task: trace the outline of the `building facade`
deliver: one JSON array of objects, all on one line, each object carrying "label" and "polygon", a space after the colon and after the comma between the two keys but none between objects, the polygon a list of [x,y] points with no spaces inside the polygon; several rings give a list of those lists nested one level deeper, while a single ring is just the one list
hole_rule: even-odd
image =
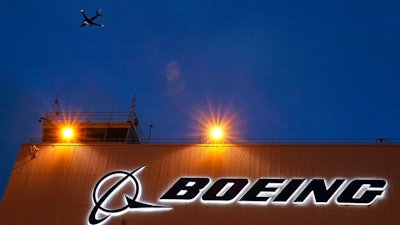
[{"label": "building facade", "polygon": [[345,224],[386,225],[399,224],[400,176],[398,165],[400,158],[400,145],[387,143],[365,144],[148,144],[133,144],[107,141],[80,143],[57,143],[43,142],[35,144],[22,144],[6,189],[0,208],[0,215],[5,225],[69,225],[74,224],[139,225],[168,224],[172,225],[231,224],[261,225],[270,224],[320,224],[341,225]]}]

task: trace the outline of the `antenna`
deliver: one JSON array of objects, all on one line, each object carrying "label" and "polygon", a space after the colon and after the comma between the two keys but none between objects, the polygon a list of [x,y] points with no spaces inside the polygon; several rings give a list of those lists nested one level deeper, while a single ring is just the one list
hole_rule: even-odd
[{"label": "antenna", "polygon": [[60,103],[58,96],[57,94],[55,101],[54,99],[54,103],[57,107],[56,111],[53,117],[53,114],[47,113],[43,116],[38,119],[39,124],[40,123],[45,122],[49,122],[53,120],[57,121],[59,118],[61,110]]},{"label": "antenna", "polygon": [[55,120],[57,121],[59,119],[60,111],[60,102],[58,98],[58,95],[57,95],[55,100],[54,103],[54,105],[55,103],[57,107],[57,111],[55,113]]},{"label": "antenna", "polygon": [[151,137],[151,132],[153,127],[154,127],[151,123],[149,126],[148,142],[150,143]]},{"label": "antenna", "polygon": [[132,99],[130,107],[129,116],[128,120],[132,121],[130,120],[134,119],[135,115],[135,110],[134,112],[136,105],[136,93],[135,93],[133,98]]}]

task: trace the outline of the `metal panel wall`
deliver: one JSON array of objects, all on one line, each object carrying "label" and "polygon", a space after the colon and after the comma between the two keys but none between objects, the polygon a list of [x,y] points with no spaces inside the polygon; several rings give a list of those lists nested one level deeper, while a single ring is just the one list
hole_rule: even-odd
[{"label": "metal panel wall", "polygon": [[[103,224],[112,225],[122,224],[129,225],[172,224],[176,225],[225,224],[250,224],[254,225],[275,224],[328,224],[333,225],[352,224],[375,225],[395,224],[399,222],[398,205],[400,201],[400,173],[398,169],[400,158],[400,146],[396,145],[179,145],[136,145],[103,143],[90,145],[36,145],[40,150],[34,159],[30,153],[31,145],[21,145],[0,209],[0,215],[5,224],[57,225],[88,224],[88,217],[94,206],[92,196],[93,189],[97,182],[108,173],[119,170],[132,171],[142,166],[146,166],[135,176],[140,182],[142,189],[140,200],[152,204],[168,206],[170,210],[159,210],[152,212],[130,210],[120,215],[104,212],[97,216],[111,215]],[[310,203],[303,205],[290,204],[243,205],[235,201],[230,204],[204,204],[198,198],[194,201],[185,203],[161,202],[160,198],[170,186],[174,184],[181,177],[209,177],[214,181],[222,177],[245,178],[250,181],[249,187],[259,178],[323,178],[328,181],[335,178],[384,178],[388,183],[384,198],[369,206],[341,206],[334,203],[326,205],[317,205]],[[135,192],[134,187],[127,187],[121,191],[119,198],[124,202],[124,192]],[[107,192],[107,187],[100,192]]]}]

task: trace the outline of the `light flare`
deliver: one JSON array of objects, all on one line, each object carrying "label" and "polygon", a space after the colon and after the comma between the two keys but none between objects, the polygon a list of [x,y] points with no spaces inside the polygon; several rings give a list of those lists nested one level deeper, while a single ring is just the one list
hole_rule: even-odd
[{"label": "light flare", "polygon": [[74,132],[72,128],[70,127],[66,127],[62,129],[62,134],[63,138],[67,140],[71,140],[73,138],[74,134]]},{"label": "light flare", "polygon": [[211,137],[214,139],[218,139],[223,138],[223,131],[218,127],[213,127],[211,130]]},{"label": "light flare", "polygon": [[80,137],[81,133],[79,124],[77,115],[76,118],[71,118],[69,113],[64,113],[61,117],[57,119],[52,121],[51,123],[54,124],[54,134],[57,139],[58,144],[59,143],[75,143],[79,142]]},{"label": "light flare", "polygon": [[226,144],[230,143],[236,139],[238,139],[238,133],[239,126],[238,122],[237,115],[230,107],[226,107],[226,109],[222,111],[221,107],[213,108],[209,102],[207,111],[200,110],[193,116],[197,123],[193,128],[198,132],[193,135],[198,135],[198,142],[205,144]]}]

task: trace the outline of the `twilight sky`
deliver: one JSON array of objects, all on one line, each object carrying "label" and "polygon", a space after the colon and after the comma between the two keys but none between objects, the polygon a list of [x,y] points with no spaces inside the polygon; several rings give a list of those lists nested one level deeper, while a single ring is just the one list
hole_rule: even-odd
[{"label": "twilight sky", "polygon": [[[1,80],[0,141],[2,156],[0,160],[0,200],[3,193],[21,142],[28,143],[30,138],[41,138],[41,124],[36,121],[46,112],[55,110],[54,99],[58,95],[64,111],[128,111],[135,92],[137,101],[136,111],[146,133],[150,123],[154,125],[152,132],[154,138],[193,137],[198,124],[196,117],[218,112],[231,120],[237,138],[352,138],[399,137],[400,93],[400,1],[391,0],[371,1],[367,0],[305,1],[214,1],[204,0],[134,1],[128,0],[112,1],[100,0],[65,1],[35,0],[15,1],[8,0],[0,2],[0,74]],[[100,8],[104,16],[97,19],[104,27],[79,27],[82,21],[81,8],[91,17]]]}]

